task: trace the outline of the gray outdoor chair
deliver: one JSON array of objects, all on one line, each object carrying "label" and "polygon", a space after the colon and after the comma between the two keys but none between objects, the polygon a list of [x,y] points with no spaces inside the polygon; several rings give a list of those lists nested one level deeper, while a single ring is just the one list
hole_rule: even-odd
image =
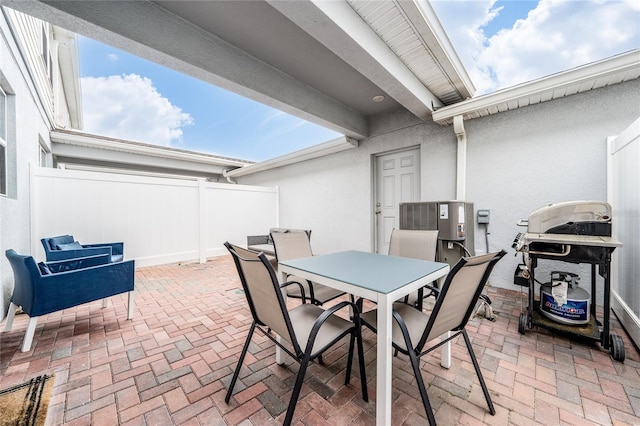
[{"label": "gray outdoor chair", "polygon": [[[390,239],[388,255],[411,258],[429,261],[436,261],[436,253],[438,237],[438,230],[405,230],[393,229]],[[425,295],[422,289],[407,295],[404,299],[404,303],[415,306],[419,309],[422,309],[422,299],[433,294],[433,291]]]},{"label": "gray outdoor chair", "polygon": [[[275,233],[270,233],[275,249],[275,254],[278,261],[282,261],[313,256],[310,243],[309,235],[304,232],[299,232]],[[304,290],[304,295],[314,304],[321,305],[345,294],[344,292],[336,289],[293,276],[289,276],[286,281],[295,281],[301,283]],[[287,296],[297,298],[303,297],[300,286],[291,286],[286,289]]]},{"label": "gray outdoor chair", "polygon": [[[465,328],[469,319],[474,312],[476,303],[494,266],[507,253],[503,250],[499,252],[461,259],[454,266],[449,273],[441,289],[433,289],[439,293],[430,316],[406,304],[398,302],[394,303],[392,346],[398,351],[409,356],[428,420],[431,425],[436,424],[420,369],[419,358],[462,334],[464,340],[491,414],[495,416],[495,410],[470,341]],[[364,325],[376,333],[377,311],[373,310],[360,315]],[[441,336],[448,331],[452,332],[450,337],[440,340]],[[425,349],[426,344],[433,341],[432,345]]]},{"label": "gray outdoor chair", "polygon": [[[249,306],[253,320],[225,398],[229,402],[252,337],[256,329],[260,331],[300,364],[296,380],[283,424],[290,425],[292,419],[308,365],[311,360],[321,357],[322,353],[348,335],[350,339],[345,381],[345,385],[349,384],[353,358],[354,342],[357,342],[363,400],[368,401],[360,319],[357,307],[351,302],[343,301],[326,310],[314,304],[307,304],[301,283],[296,282],[278,283],[276,274],[264,253],[256,253],[225,242],[225,245],[233,257]],[[292,285],[299,286],[303,297],[300,305],[288,311],[282,289]],[[337,311],[346,307],[352,307],[353,322],[335,315]],[[279,336],[285,344],[278,341],[275,335]]]}]

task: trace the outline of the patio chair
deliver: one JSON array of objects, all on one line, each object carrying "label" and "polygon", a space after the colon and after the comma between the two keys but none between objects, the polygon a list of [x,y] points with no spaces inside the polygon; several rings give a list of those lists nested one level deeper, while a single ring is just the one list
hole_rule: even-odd
[{"label": "patio chair", "polygon": [[[393,229],[391,234],[388,254],[392,256],[397,256],[430,261],[436,261],[436,253],[438,238],[438,230],[405,230]],[[421,310],[422,308],[422,299],[434,294],[433,291],[425,294],[420,290],[405,296],[404,303],[410,304]]]},{"label": "patio chair", "polygon": [[37,264],[32,256],[19,255],[12,249],[5,251],[12,268],[14,277],[14,287],[4,332],[11,330],[18,306],[30,317],[23,342],[22,353],[30,350],[37,322],[40,316],[122,293],[129,292],[128,320],[133,317],[134,260],[111,263],[108,254]]},{"label": "patio chair", "polygon": [[[437,290],[438,294],[432,313],[428,315],[404,303],[394,302],[393,318],[394,316],[392,347],[409,357],[430,426],[436,424],[421,373],[419,358],[461,334],[464,340],[491,414],[495,416],[495,410],[465,327],[475,309],[476,303],[494,266],[507,253],[503,251],[467,258],[461,258],[450,271],[441,289]],[[377,311],[374,310],[361,314],[361,322],[376,333]],[[450,337],[440,340],[441,336],[450,331]],[[426,344],[433,342],[433,344],[425,349]]]},{"label": "patio chair", "polygon": [[[232,394],[243,362],[253,335],[256,329],[260,331],[300,364],[299,369],[285,418],[284,424],[289,425],[292,419],[308,365],[310,361],[319,357],[326,350],[349,334],[350,339],[346,372],[345,385],[350,382],[354,345],[354,341],[357,342],[363,400],[368,401],[365,368],[359,316],[357,309],[353,303],[344,301],[326,310],[316,305],[308,304],[303,296],[301,305],[287,311],[286,303],[282,293],[282,288],[292,285],[299,286],[302,293],[304,293],[301,283],[289,282],[279,285],[275,272],[264,254],[246,250],[226,242],[225,245],[233,257],[249,306],[253,320],[225,398],[227,404]],[[353,322],[334,315],[338,310],[350,306],[354,309]],[[281,339],[289,345],[281,343]]]},{"label": "patio chair", "polygon": [[[309,235],[304,232],[298,232],[282,233],[279,232],[270,234],[274,245],[275,254],[278,261],[282,261],[313,256],[310,243]],[[296,281],[302,284],[303,293],[301,293],[301,287],[296,286],[285,290],[288,297],[300,298],[304,295],[314,304],[321,305],[345,294],[344,292],[336,289],[293,276],[289,276],[286,281]]]},{"label": "patio chair", "polygon": [[118,262],[124,260],[124,246],[123,242],[102,243],[94,244],[81,244],[71,235],[60,235],[62,236],[50,237],[41,239],[47,261],[54,261],[91,256],[108,253],[110,256],[110,262]]}]

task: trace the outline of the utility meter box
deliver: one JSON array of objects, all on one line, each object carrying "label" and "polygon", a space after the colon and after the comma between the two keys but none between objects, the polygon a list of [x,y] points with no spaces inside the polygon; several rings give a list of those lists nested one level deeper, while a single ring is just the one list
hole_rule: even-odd
[{"label": "utility meter box", "polygon": [[489,224],[490,222],[490,210],[486,209],[479,209],[477,212],[477,223],[480,224]]}]

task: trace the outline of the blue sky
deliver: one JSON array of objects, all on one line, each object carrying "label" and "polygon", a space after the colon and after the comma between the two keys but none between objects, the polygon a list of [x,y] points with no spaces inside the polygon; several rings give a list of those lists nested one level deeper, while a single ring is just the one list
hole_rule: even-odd
[{"label": "blue sky", "polygon": [[[96,134],[255,161],[262,161],[339,137],[337,133],[245,98],[84,37],[79,37],[80,70],[82,81],[84,130]],[[640,47],[640,2],[636,0],[542,0],[538,1],[470,0],[432,0],[432,5],[476,88],[476,95],[486,93],[558,72]]]},{"label": "blue sky", "polygon": [[[284,154],[339,137],[337,133],[188,76],[87,38],[80,37],[79,46],[83,96],[85,130],[92,132],[97,128],[99,134],[137,141],[214,154],[229,157],[257,161]],[[174,126],[173,131],[166,131],[167,122]],[[150,126],[164,130],[156,132],[149,130]],[[117,111],[110,113],[110,108],[104,105],[110,105]]]}]

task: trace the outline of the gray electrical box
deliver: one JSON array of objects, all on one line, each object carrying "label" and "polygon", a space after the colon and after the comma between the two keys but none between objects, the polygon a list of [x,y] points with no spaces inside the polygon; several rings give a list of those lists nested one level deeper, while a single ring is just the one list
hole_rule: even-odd
[{"label": "gray electrical box", "polygon": [[477,212],[477,223],[480,224],[489,224],[490,222],[490,210],[486,209],[479,209]]}]

